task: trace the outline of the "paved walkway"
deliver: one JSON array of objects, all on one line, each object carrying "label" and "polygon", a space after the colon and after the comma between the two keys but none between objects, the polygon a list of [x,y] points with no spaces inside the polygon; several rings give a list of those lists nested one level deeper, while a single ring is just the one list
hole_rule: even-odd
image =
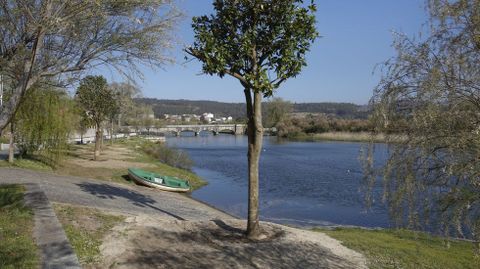
[{"label": "paved walkway", "polygon": [[120,213],[134,215],[145,214],[162,219],[195,220],[232,219],[233,217],[202,203],[185,196],[181,194],[158,191],[135,185],[126,185],[84,178],[68,176],[62,176],[49,173],[12,168],[0,168],[0,184],[5,183],[38,183],[51,202],[55,202],[100,208]]},{"label": "paved walkway", "polygon": [[62,226],[58,220],[52,207],[45,194],[36,183],[29,183],[25,185],[27,189],[25,196],[26,205],[27,205],[33,209],[35,222],[34,233],[36,244],[39,246],[42,264],[40,268],[53,269],[61,269],[65,268],[74,269],[80,269],[81,267],[77,258],[67,238]]}]

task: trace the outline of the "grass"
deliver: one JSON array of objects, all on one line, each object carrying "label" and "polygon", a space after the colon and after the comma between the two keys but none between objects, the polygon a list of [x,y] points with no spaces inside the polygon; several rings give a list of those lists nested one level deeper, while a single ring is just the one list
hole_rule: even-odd
[{"label": "grass", "polygon": [[474,245],[470,242],[455,240],[447,240],[441,237],[431,236],[425,233],[408,231],[409,230],[371,230],[351,228],[341,228],[333,230],[315,229],[341,241],[343,245],[364,254],[367,259],[369,268],[400,268],[413,269],[430,268],[434,269],[447,268],[479,268],[480,258],[475,253]]},{"label": "grass", "polygon": [[33,237],[33,232],[34,222],[32,210],[24,205],[23,196],[25,191],[23,186],[17,185],[0,185],[0,268],[37,268],[39,264],[39,259],[36,246]]},{"label": "grass", "polygon": [[0,167],[11,167],[27,169],[41,171],[53,171],[53,168],[42,162],[33,159],[19,158],[20,159],[15,159],[13,164],[9,163],[8,160],[0,160]]},{"label": "grass", "polygon": [[78,207],[60,204],[54,204],[54,209],[56,212],[57,216],[62,224],[68,238],[82,266],[93,265],[100,262],[102,258],[101,256],[100,247],[106,234],[117,224],[124,221],[125,217],[113,215],[105,214],[96,209],[82,207]]},{"label": "grass", "polygon": [[152,167],[149,167],[147,170],[157,173],[169,176],[172,176],[188,180],[193,190],[195,190],[207,184],[208,183],[195,174],[189,171],[170,166],[166,164],[160,162],[149,156],[145,154],[141,154],[133,160],[137,162],[148,163],[152,165]]},{"label": "grass", "polygon": [[[145,143],[153,143],[151,142],[145,142],[145,140],[140,138],[133,138],[135,139],[124,140],[120,142],[123,145],[132,149],[137,153],[130,161],[145,163],[151,164],[151,168],[147,168],[153,172],[169,176],[172,176],[188,180],[192,186],[192,190],[195,190],[203,186],[207,185],[207,182],[193,172],[186,170],[177,168],[160,162],[151,156],[142,151],[141,148],[145,146]],[[125,175],[116,175],[117,180],[125,180]]]},{"label": "grass", "polygon": [[[187,170],[181,169],[162,163],[144,152],[141,148],[147,143],[153,143],[137,137],[128,139],[117,140],[113,145],[114,148],[119,146],[131,149],[135,154],[124,161],[138,162],[151,165],[146,170],[165,175],[172,176],[188,180],[192,186],[192,190],[195,190],[207,184],[208,183],[194,173]],[[82,167],[73,164],[69,165],[66,165],[58,170],[61,173],[75,176],[79,176],[111,181],[124,184],[134,184],[128,176],[126,169],[119,169],[103,167],[104,168],[90,168],[86,169]],[[72,157],[78,157],[77,152],[83,148],[81,147],[91,150],[93,155],[93,144],[89,145],[73,145],[68,153],[68,155]],[[111,145],[105,144],[107,148]]]}]

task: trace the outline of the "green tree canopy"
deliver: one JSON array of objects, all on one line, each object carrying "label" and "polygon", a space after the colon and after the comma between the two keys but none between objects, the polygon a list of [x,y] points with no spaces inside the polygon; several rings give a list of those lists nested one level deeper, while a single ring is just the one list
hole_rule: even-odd
[{"label": "green tree canopy", "polygon": [[239,80],[244,89],[248,122],[249,205],[248,214],[247,236],[251,238],[259,238],[261,234],[259,226],[258,207],[258,167],[263,136],[261,103],[263,97],[272,96],[274,92],[284,81],[299,74],[306,61],[305,57],[311,45],[318,36],[315,26],[315,18],[314,13],[316,8],[312,0],[307,6],[303,0],[215,0],[213,4],[215,13],[209,16],[194,17],[192,25],[195,35],[195,40],[192,46],[187,49],[188,53],[202,62],[204,74],[223,76],[229,75]]},{"label": "green tree canopy", "polygon": [[100,140],[102,136],[102,125],[103,121],[110,119],[112,115],[118,111],[118,106],[117,99],[111,88],[109,88],[105,78],[101,76],[86,76],[80,83],[75,96],[76,100],[82,109],[83,116],[89,118],[94,125],[96,129],[95,154],[94,153],[95,159],[98,157],[100,148]]},{"label": "green tree canopy", "polygon": [[194,17],[192,25],[195,35],[195,43],[186,51],[203,62],[203,71],[211,76],[215,74],[221,77],[227,74],[239,79],[244,87],[261,91],[264,96],[271,96],[274,90],[280,86],[286,79],[297,76],[306,64],[305,56],[311,45],[318,35],[315,26],[315,17],[313,13],[316,9],[313,2],[307,7],[302,7],[304,0],[288,0],[282,1],[268,0],[256,1],[218,0],[213,3],[216,15]]}]

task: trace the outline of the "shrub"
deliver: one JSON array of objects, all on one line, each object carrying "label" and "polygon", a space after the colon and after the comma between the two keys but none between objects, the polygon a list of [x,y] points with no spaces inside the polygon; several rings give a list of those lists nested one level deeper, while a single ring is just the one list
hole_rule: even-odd
[{"label": "shrub", "polygon": [[187,153],[181,150],[169,147],[163,144],[146,143],[143,147],[143,151],[147,154],[156,159],[168,165],[178,168],[186,170],[190,170],[193,165],[193,161],[192,161]]}]

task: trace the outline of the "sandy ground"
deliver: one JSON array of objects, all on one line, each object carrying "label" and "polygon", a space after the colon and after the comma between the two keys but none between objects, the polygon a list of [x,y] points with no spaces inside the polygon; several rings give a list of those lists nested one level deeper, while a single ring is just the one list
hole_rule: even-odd
[{"label": "sandy ground", "polygon": [[170,220],[160,220],[145,216],[128,217],[126,222],[115,227],[111,233],[107,236],[101,248],[104,262],[96,268],[367,268],[365,258],[360,254],[343,246],[340,242],[322,233],[296,229],[270,223],[262,223],[262,227],[269,235],[269,239],[261,241],[251,241],[244,238],[245,221],[235,220],[190,221]]},{"label": "sandy ground", "polygon": [[131,149],[116,145],[106,146],[103,151],[102,151],[98,161],[92,161],[93,155],[92,148],[86,147],[78,148],[75,153],[77,154],[75,158],[70,158],[66,160],[67,164],[73,164],[76,166],[80,166],[84,168],[103,168],[107,167],[110,169],[119,169],[131,167],[136,167],[145,168],[151,166],[151,164],[133,161],[137,154]]}]

